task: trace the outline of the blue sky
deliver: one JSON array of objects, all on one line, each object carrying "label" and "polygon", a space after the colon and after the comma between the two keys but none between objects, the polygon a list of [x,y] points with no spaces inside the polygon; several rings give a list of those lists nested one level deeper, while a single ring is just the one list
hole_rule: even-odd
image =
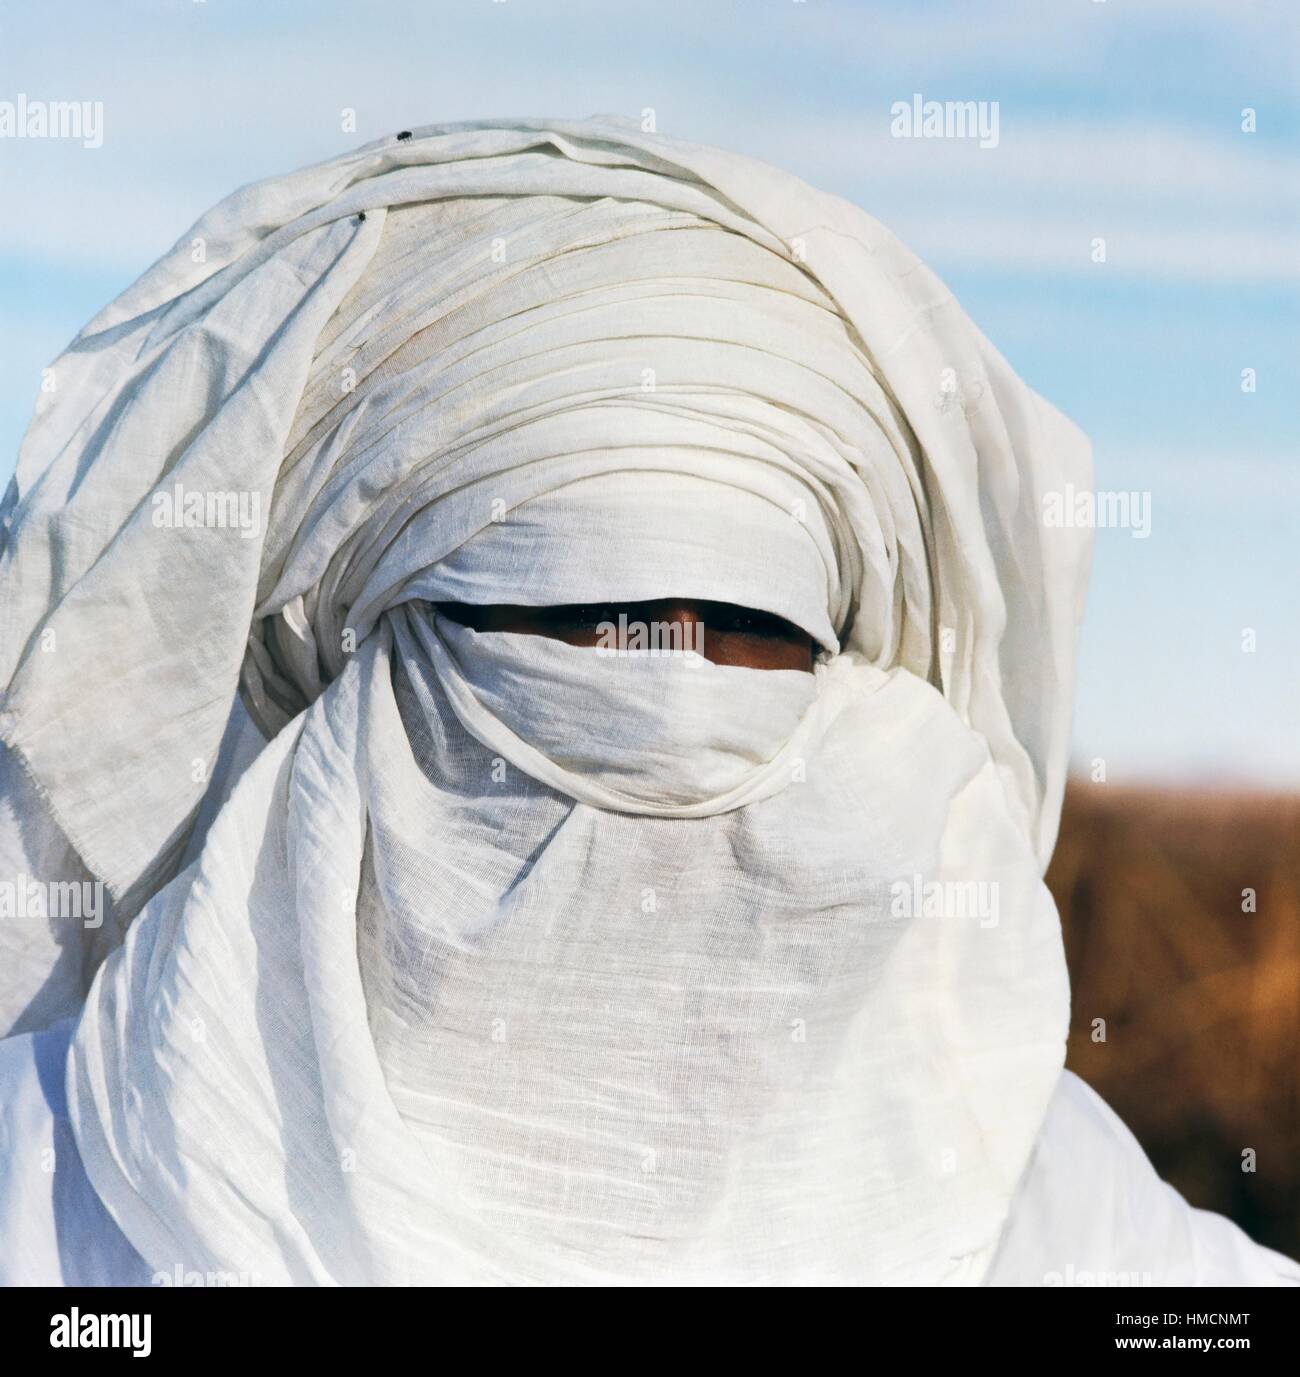
[{"label": "blue sky", "polygon": [[[1019,3],[830,3],[826,0],[444,0],[435,4],[215,0],[101,4],[48,0],[39,6],[0,5],[0,97],[102,101],[104,146],[0,138],[0,481],[7,480],[44,366],[88,318],[160,254],[208,206],[234,187],[417,123],[505,114],[654,113],[659,131],[759,155],[861,204],[917,249],[1026,378],[1083,426],[1094,440],[1099,488],[1151,491],[1151,538],[1100,531],[1083,650],[1074,742],[1080,765],[1104,757],[1109,780],[1300,785],[1300,420],[1300,8],[1280,0],[1023,0]],[[917,93],[928,99],[998,101],[999,142],[890,138],[890,106]],[[1257,370],[1257,392],[1241,392],[1242,369]],[[357,111],[357,133],[341,132],[343,108]],[[1256,133],[1241,132],[1242,108],[1257,111]],[[1095,237],[1106,238],[1106,263],[1092,261]],[[1242,652],[1242,629],[1254,629],[1257,650]]]}]

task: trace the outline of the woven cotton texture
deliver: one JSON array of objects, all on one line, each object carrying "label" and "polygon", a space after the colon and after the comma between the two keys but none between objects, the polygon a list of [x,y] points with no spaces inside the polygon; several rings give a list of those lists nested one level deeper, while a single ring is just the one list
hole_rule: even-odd
[{"label": "woven cotton texture", "polygon": [[[6,511],[3,762],[111,894],[127,939],[99,967],[68,1060],[72,1125],[94,1190],[150,1267],[254,1272],[268,1282],[980,1281],[1061,1070],[1069,1001],[1056,914],[1042,881],[1063,789],[1075,641],[1087,564],[1086,532],[1043,529],[1041,496],[1088,475],[1086,442],[1014,376],[933,276],[867,215],[760,163],[598,121],[435,126],[236,193],[74,341],[27,439]],[[436,614],[438,600],[547,604],[673,597],[732,602],[785,616],[823,647],[814,674],[615,656],[530,636],[472,631]],[[256,528],[159,529],[154,498],[178,490],[255,496]],[[48,955],[39,937],[5,934],[15,951],[1,1014],[20,1017]],[[993,911],[951,914],[914,901],[932,884],[997,896]],[[234,750],[227,731],[236,690],[268,744]]]}]

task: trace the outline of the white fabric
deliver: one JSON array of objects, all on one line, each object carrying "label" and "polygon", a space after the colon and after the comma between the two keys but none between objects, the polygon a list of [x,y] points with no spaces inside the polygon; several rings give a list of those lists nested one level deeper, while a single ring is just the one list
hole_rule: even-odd
[{"label": "white fabric", "polygon": [[41,1029],[79,1010],[99,961],[121,941],[122,933],[111,899],[101,885],[94,913],[79,920],[62,917],[63,906],[19,902],[31,883],[73,885],[82,896],[96,897],[95,879],[60,829],[52,823],[39,790],[14,752],[0,745],[0,881],[6,888],[0,892],[0,1033],[7,1034]]},{"label": "white fabric", "polygon": [[[1082,1082],[1065,1071],[1050,1102],[1038,1142],[1012,1204],[1008,1225],[983,1283],[987,1285],[1061,1287],[1203,1285],[1293,1286],[1300,1283],[1300,1266],[1276,1253],[1255,1245],[1228,1220],[1193,1208],[1159,1179],[1130,1133]],[[258,1272],[152,1271],[134,1251],[89,1184],[68,1121],[62,1086],[70,1026],[65,1022],[43,1032],[0,1041],[0,1219],[3,1223],[0,1285],[118,1285],[257,1286],[265,1281]]]},{"label": "white fabric", "polygon": [[[360,651],[319,702],[264,753],[213,826],[196,873],[152,902],[84,1015],[74,1058],[73,1118],[91,1179],[152,1266],[260,1272],[275,1281],[978,1280],[1060,1066],[1066,999],[1058,933],[1027,844],[1009,821],[983,744],[915,677],[842,664],[823,683],[828,723],[797,782],[756,804],[692,821],[599,811],[511,771],[493,788],[491,757],[460,729],[424,644],[437,631],[407,611]],[[892,916],[893,878],[999,877],[1004,894],[1001,924]],[[555,654],[594,659],[595,652],[515,637],[520,670],[540,676]]]},{"label": "white fabric", "polygon": [[[632,471],[598,475],[542,494],[508,513],[445,558],[420,579],[420,592],[432,601],[479,603],[492,601],[507,583],[530,606],[562,605],[574,601],[575,589],[603,589],[603,601],[623,603],[650,601],[662,596],[665,571],[671,571],[673,595],[743,605],[759,598],[764,611],[773,612],[807,631],[821,647],[838,650],[838,639],[827,614],[839,580],[832,533],[805,486],[778,473],[755,475],[769,488],[766,496],[689,474]],[[758,585],[753,573],[755,551],[761,551],[765,574]]]},{"label": "white fabric", "polygon": [[991,1286],[1097,1287],[1204,1286],[1300,1286],[1300,1264],[1253,1242],[1227,1218],[1191,1207],[1176,1190],[1160,1180],[1135,1138],[1096,1093],[1070,1072],[1064,1072],[1059,1083],[1030,1162],[1013,1201],[1006,1230],[984,1282]]},{"label": "white fabric", "polygon": [[0,1286],[66,1285],[83,1286],[147,1285],[152,1278],[147,1268],[115,1223],[87,1179],[67,1115],[64,1080],[71,1020],[62,1020],[38,1032],[0,1039]]},{"label": "white fabric", "polygon": [[[58,390],[42,395],[7,502],[6,599],[0,612],[1,738],[21,755],[83,859],[131,912],[171,874],[207,784],[193,762],[214,760],[241,663],[247,694],[266,725],[279,725],[319,691],[389,605],[420,594],[417,580],[495,516],[573,479],[650,466],[762,491],[774,469],[799,479],[839,540],[830,619],[866,659],[939,681],[954,710],[984,736],[1042,861],[1050,851],[1064,778],[1070,685],[1087,555],[1087,532],[1044,528],[1040,498],[1067,481],[1087,485],[1087,448],[1076,431],[1020,382],[927,269],[863,212],[750,159],[639,133],[621,123],[521,121],[426,129],[236,193],[185,233],[173,251],[88,326],[54,367]],[[263,529],[159,530],[152,497],[186,490],[257,498]],[[359,284],[391,219],[395,232],[376,271]]]},{"label": "white fabric", "polygon": [[[269,1282],[981,1281],[1059,1078],[1069,1004],[1056,914],[1042,880],[1060,801],[1087,533],[1043,529],[1041,495],[1088,472],[1084,441],[1013,376],[934,279],[866,215],[759,164],[599,121],[430,128],[236,194],[89,327],[55,366],[60,390],[32,424],[6,511],[3,737],[57,827],[133,923],[93,985],[68,1052],[68,1117],[88,1180],[146,1267],[254,1274]],[[736,602],[788,616],[826,647],[815,674],[618,658],[529,636],[473,632],[433,615],[429,602],[468,594],[489,603],[677,596]],[[188,491],[247,497],[256,528],[159,528],[156,497]],[[268,746],[240,755],[230,705],[237,681]],[[31,1005],[28,976],[5,991],[10,1018]],[[971,892],[990,902],[957,913],[951,896]]]},{"label": "white fabric", "polygon": [[533,636],[498,633],[481,634],[441,619],[438,634],[423,637],[420,652],[437,669],[440,691],[470,735],[532,777],[581,802],[613,811],[683,818],[707,816],[753,803],[786,787],[825,726],[831,693],[818,702],[818,688],[847,670],[839,660],[819,668],[817,677],[791,670],[765,672],[668,657],[610,656]]}]

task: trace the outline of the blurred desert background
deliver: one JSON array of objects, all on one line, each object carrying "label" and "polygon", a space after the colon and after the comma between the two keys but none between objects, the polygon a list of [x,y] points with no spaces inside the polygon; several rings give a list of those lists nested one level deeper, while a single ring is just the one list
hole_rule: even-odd
[{"label": "blurred desert background", "polygon": [[[1048,880],[1061,912],[1074,991],[1068,1065],[1102,1094],[1142,1142],[1158,1171],[1195,1205],[1232,1216],[1257,1240],[1294,1256],[1300,1247],[1300,799],[1293,794],[1118,787],[1076,779],[1067,794],[1061,833]],[[1255,1150],[1255,1172],[1242,1171],[1243,1151]],[[1095,1019],[1105,1019],[1105,1042],[1093,1039]]]}]

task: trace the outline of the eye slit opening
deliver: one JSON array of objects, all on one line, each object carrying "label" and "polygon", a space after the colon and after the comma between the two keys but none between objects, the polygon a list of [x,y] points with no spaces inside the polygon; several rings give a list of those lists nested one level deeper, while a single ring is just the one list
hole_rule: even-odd
[{"label": "eye slit opening", "polygon": [[544,619],[551,624],[573,630],[593,631],[603,623],[618,623],[619,607],[611,603],[593,603],[560,605],[540,610]]},{"label": "eye slit opening", "polygon": [[620,633],[625,619],[629,629],[640,623],[689,623],[703,639],[695,642],[705,658],[720,663],[760,668],[812,670],[822,649],[810,634],[776,614],[735,604],[670,597],[638,602],[599,602],[541,605],[436,603],[437,610],[450,620],[480,632],[508,632],[547,636],[579,646],[597,645],[605,627],[614,626]]},{"label": "eye slit opening", "polygon": [[787,639],[799,637],[804,634],[790,622],[776,614],[756,609],[727,604],[708,604],[710,610],[705,613],[703,618],[706,628],[720,633],[750,635],[768,638]]},{"label": "eye slit opening", "polygon": [[[530,606],[520,605],[440,602],[435,605],[441,614],[471,627],[484,629],[503,617],[525,618],[538,623],[574,629],[593,629],[602,623],[617,622],[622,615],[630,621],[672,620],[671,598],[650,602],[600,602]],[[706,629],[724,633],[790,638],[806,635],[797,626],[775,613],[728,603],[701,601],[690,604]]]}]

